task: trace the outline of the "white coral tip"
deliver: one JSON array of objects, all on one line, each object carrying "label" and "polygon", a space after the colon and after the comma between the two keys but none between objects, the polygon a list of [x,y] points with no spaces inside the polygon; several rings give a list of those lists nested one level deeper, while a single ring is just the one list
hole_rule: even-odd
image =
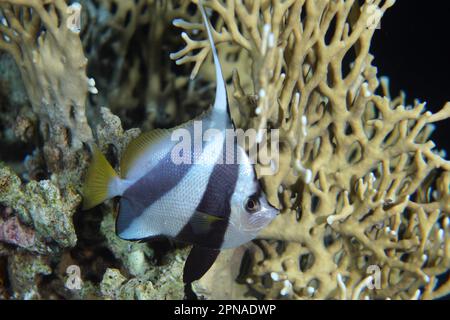
[{"label": "white coral tip", "polygon": [[188,34],[186,32],[182,32],[181,35],[181,36],[186,42],[190,41]]},{"label": "white coral tip", "polygon": [[97,94],[99,93],[98,89],[95,87],[89,87],[88,91],[92,94],[96,95]]},{"label": "white coral tip", "polygon": [[302,116],[301,121],[302,121],[302,125],[305,126],[307,125],[307,117],[306,116]]},{"label": "white coral tip", "polygon": [[88,81],[88,85],[91,87],[95,87],[96,83],[94,78],[89,78]]},{"label": "white coral tip", "polygon": [[444,241],[444,237],[445,233],[443,229],[441,228],[438,232],[438,236],[440,241]]},{"label": "white coral tip", "polygon": [[311,183],[312,179],[312,171],[309,169],[308,168],[305,172],[305,177],[304,179],[306,184],[307,184]]},{"label": "white coral tip", "polygon": [[282,288],[280,292],[280,295],[282,296],[286,296],[290,293],[289,292],[287,288]]},{"label": "white coral tip", "polygon": [[418,300],[420,298],[421,292],[419,289],[417,290],[416,291],[411,299],[414,300]]},{"label": "white coral tip", "polygon": [[[327,219],[326,219],[328,224],[331,225],[332,225],[335,220],[335,219],[334,215],[330,215],[332,216],[327,217]],[[340,274],[338,274],[338,278],[341,278],[342,279]]]},{"label": "white coral tip", "polygon": [[77,27],[70,27],[68,28],[72,33],[79,34],[81,31],[81,29]]},{"label": "white coral tip", "polygon": [[446,227],[446,229],[449,225],[450,221],[448,217],[445,217],[443,221],[444,227]]},{"label": "white coral tip", "polygon": [[283,283],[284,287],[281,289],[280,294],[280,295],[285,296],[289,295],[292,291],[292,285],[289,280],[284,280]]},{"label": "white coral tip", "polygon": [[82,5],[78,2],[75,2],[73,3],[68,7],[76,10],[80,10],[82,9]]},{"label": "white coral tip", "polygon": [[67,14],[69,15],[68,19],[66,23],[67,28],[72,32],[78,35],[81,31],[80,20],[80,14],[82,7],[80,3],[76,2],[67,7]]},{"label": "white coral tip", "polygon": [[268,47],[271,48],[275,47],[275,37],[273,33],[270,33],[268,37]]},{"label": "white coral tip", "polygon": [[172,23],[174,26],[179,27],[181,26],[184,21],[185,20],[177,18],[173,20]]},{"label": "white coral tip", "polygon": [[88,78],[87,82],[88,86],[88,91],[93,94],[98,94],[98,89],[95,87],[96,83],[94,78]]},{"label": "white coral tip", "polygon": [[271,272],[270,275],[273,281],[279,281],[280,279],[280,278],[279,274],[275,272]]}]

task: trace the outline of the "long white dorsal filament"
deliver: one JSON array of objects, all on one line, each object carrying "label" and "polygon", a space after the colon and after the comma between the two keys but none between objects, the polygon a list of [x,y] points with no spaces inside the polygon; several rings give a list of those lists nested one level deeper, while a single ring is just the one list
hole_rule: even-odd
[{"label": "long white dorsal filament", "polygon": [[208,36],[209,41],[210,43],[214,61],[216,77],[216,84],[217,82],[216,91],[216,95],[214,105],[214,110],[216,111],[227,112],[227,99],[225,83],[223,77],[222,70],[213,38],[211,30],[207,16],[201,0],[199,0],[199,6],[203,19],[204,23]]}]

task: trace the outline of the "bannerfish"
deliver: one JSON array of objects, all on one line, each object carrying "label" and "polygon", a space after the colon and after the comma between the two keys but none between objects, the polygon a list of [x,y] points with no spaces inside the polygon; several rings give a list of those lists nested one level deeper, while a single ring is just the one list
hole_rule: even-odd
[{"label": "bannerfish", "polygon": [[[83,189],[83,209],[89,209],[111,198],[121,196],[116,223],[116,232],[119,237],[126,240],[145,240],[163,236],[193,245],[184,267],[183,279],[186,284],[199,279],[210,269],[221,249],[234,248],[251,241],[279,212],[268,203],[256,177],[254,166],[243,147],[233,139],[232,145],[234,161],[224,161],[226,150],[230,150],[225,134],[226,130],[235,130],[230,116],[226,88],[220,63],[205,10],[199,0],[199,6],[212,51],[217,82],[214,105],[197,118],[172,129],[157,129],[140,135],[129,143],[120,160],[120,176],[116,173],[103,154],[94,145],[92,160],[87,172]],[[201,148],[190,147],[190,163],[174,161],[180,139],[173,139],[173,134],[182,132],[187,133],[196,140],[195,126],[201,123]],[[208,132],[208,138],[203,137]]]}]

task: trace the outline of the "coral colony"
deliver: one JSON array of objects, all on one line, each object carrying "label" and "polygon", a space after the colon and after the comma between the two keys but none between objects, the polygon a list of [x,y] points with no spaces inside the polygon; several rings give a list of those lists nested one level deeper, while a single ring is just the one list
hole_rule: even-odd
[{"label": "coral colony", "polygon": [[[257,155],[256,174],[270,204],[281,212],[253,241],[239,248],[222,251],[209,271],[191,286],[196,296],[208,299],[434,299],[450,294],[449,265],[450,163],[429,138],[435,125],[450,117],[450,102],[435,114],[427,111],[425,101],[407,105],[405,96],[391,97],[387,78],[379,77],[370,50],[372,35],[384,25],[379,21],[395,0],[340,1],[328,0],[203,0],[210,22],[227,86],[231,117],[236,129],[256,130],[256,144],[269,146],[270,152]],[[95,144],[117,171],[123,151],[139,134],[157,128],[172,128],[201,114],[214,101],[215,75],[208,42],[197,0],[142,0],[130,1],[0,0],[0,299],[184,299],[183,268],[191,246],[163,240],[155,242],[128,242],[116,236],[117,200],[111,200],[88,211],[81,211],[83,181],[91,158],[91,147]],[[264,129],[277,130],[279,143],[272,144]]]}]

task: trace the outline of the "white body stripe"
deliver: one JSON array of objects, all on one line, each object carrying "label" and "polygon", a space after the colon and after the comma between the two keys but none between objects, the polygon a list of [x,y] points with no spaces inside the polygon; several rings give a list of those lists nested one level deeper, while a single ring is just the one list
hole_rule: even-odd
[{"label": "white body stripe", "polygon": [[[167,136],[162,137],[159,141],[149,146],[147,150],[134,161],[131,167],[130,167],[126,176],[122,181],[116,183],[118,188],[114,189],[115,192],[120,189],[121,193],[115,193],[114,195],[122,195],[127,188],[129,186],[133,184],[148,173],[166,156],[179,141],[172,141],[171,138],[173,130],[168,130]],[[210,113],[205,117],[195,121],[202,121],[202,127],[203,133],[210,128],[215,128],[221,130],[223,135],[225,135],[225,130],[230,124],[227,118],[222,115],[215,113]],[[188,129],[193,126],[193,122],[188,122],[186,126],[182,126],[179,128]],[[192,144],[194,137],[192,137]]]},{"label": "white body stripe", "polygon": [[214,139],[214,143],[207,143],[203,149],[202,155],[194,155],[195,160],[199,163],[206,163],[204,164],[193,164],[186,175],[177,185],[154,203],[148,208],[138,217],[131,222],[127,229],[122,232],[120,236],[126,239],[130,239],[145,238],[160,235],[175,237],[189,221],[194,212],[201,200],[207,187],[208,181],[214,168],[214,164],[222,153],[221,151],[225,139]]},{"label": "white body stripe", "polygon": [[241,214],[243,210],[242,208],[234,207],[232,206],[243,206],[245,199],[241,196],[255,193],[258,188],[257,182],[255,180],[253,168],[249,158],[244,150],[239,145],[237,151],[238,149],[240,159],[239,174],[237,182],[231,200],[231,213],[228,227],[225,233],[222,248],[225,249],[239,246],[255,238],[257,232],[245,231],[245,217]]},{"label": "white body stripe", "polygon": [[126,189],[127,189],[135,183],[135,180],[128,180],[120,179],[119,177],[115,177],[109,182],[108,189],[108,197],[109,199],[114,197],[123,195]]},{"label": "white body stripe", "polygon": [[169,134],[165,136],[147,148],[133,163],[129,170],[125,179],[133,183],[141,178],[158,164],[167,154],[171,149],[176,142],[171,141],[171,135]]}]

